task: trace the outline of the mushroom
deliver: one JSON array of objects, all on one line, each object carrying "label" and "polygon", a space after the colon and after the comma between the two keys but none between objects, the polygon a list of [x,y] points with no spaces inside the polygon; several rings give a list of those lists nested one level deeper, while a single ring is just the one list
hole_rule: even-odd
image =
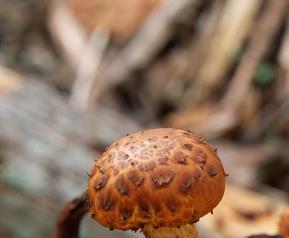
[{"label": "mushroom", "polygon": [[125,136],[112,144],[95,163],[88,184],[88,194],[91,216],[101,224],[112,229],[129,230],[136,230],[141,229],[147,238],[199,237],[194,224],[203,216],[212,211],[222,199],[225,187],[225,173],[221,162],[214,148],[201,138],[192,132],[169,128],[148,130]]}]

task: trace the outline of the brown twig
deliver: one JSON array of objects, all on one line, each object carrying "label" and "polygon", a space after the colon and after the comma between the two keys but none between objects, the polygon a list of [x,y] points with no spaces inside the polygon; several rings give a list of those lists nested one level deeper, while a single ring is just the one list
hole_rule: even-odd
[{"label": "brown twig", "polygon": [[84,193],[80,196],[76,198],[70,202],[64,207],[59,216],[57,222],[56,227],[51,237],[52,238],[77,238],[79,233],[79,227],[81,220],[88,210],[88,199],[86,191],[85,193]]}]

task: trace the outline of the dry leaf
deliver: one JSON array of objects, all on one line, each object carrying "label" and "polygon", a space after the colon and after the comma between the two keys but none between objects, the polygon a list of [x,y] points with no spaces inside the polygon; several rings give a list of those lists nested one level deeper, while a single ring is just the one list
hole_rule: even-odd
[{"label": "dry leaf", "polygon": [[96,26],[105,31],[110,33],[114,37],[118,40],[123,41],[130,37],[139,27],[148,14],[153,10],[160,1],[161,0],[121,0],[123,1],[115,0],[66,0],[76,18],[84,27],[90,33]]}]

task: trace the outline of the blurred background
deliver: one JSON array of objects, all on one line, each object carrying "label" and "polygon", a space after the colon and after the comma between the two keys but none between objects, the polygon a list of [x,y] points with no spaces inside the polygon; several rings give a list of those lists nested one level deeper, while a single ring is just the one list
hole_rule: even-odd
[{"label": "blurred background", "polygon": [[[258,233],[277,234],[279,214],[289,203],[289,35],[288,0],[89,0],[0,0],[0,219],[0,238],[25,238],[48,237],[51,233],[60,209],[70,200],[86,189],[87,173],[104,148],[121,136],[147,128],[166,127],[189,129],[201,135],[218,148],[218,152],[229,175],[224,199],[212,215],[208,215],[198,223],[201,237],[223,238],[239,238]],[[81,237],[142,237],[139,233],[109,231],[87,217],[82,222]]]}]

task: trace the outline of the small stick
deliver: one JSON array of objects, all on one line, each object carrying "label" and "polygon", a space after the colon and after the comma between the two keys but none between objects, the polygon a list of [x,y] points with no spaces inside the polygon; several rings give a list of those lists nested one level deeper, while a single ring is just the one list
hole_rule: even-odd
[{"label": "small stick", "polygon": [[86,192],[74,199],[67,204],[60,213],[57,222],[55,229],[51,237],[49,238],[78,238],[79,231],[79,227],[81,220],[83,217],[88,211],[88,197]]}]

